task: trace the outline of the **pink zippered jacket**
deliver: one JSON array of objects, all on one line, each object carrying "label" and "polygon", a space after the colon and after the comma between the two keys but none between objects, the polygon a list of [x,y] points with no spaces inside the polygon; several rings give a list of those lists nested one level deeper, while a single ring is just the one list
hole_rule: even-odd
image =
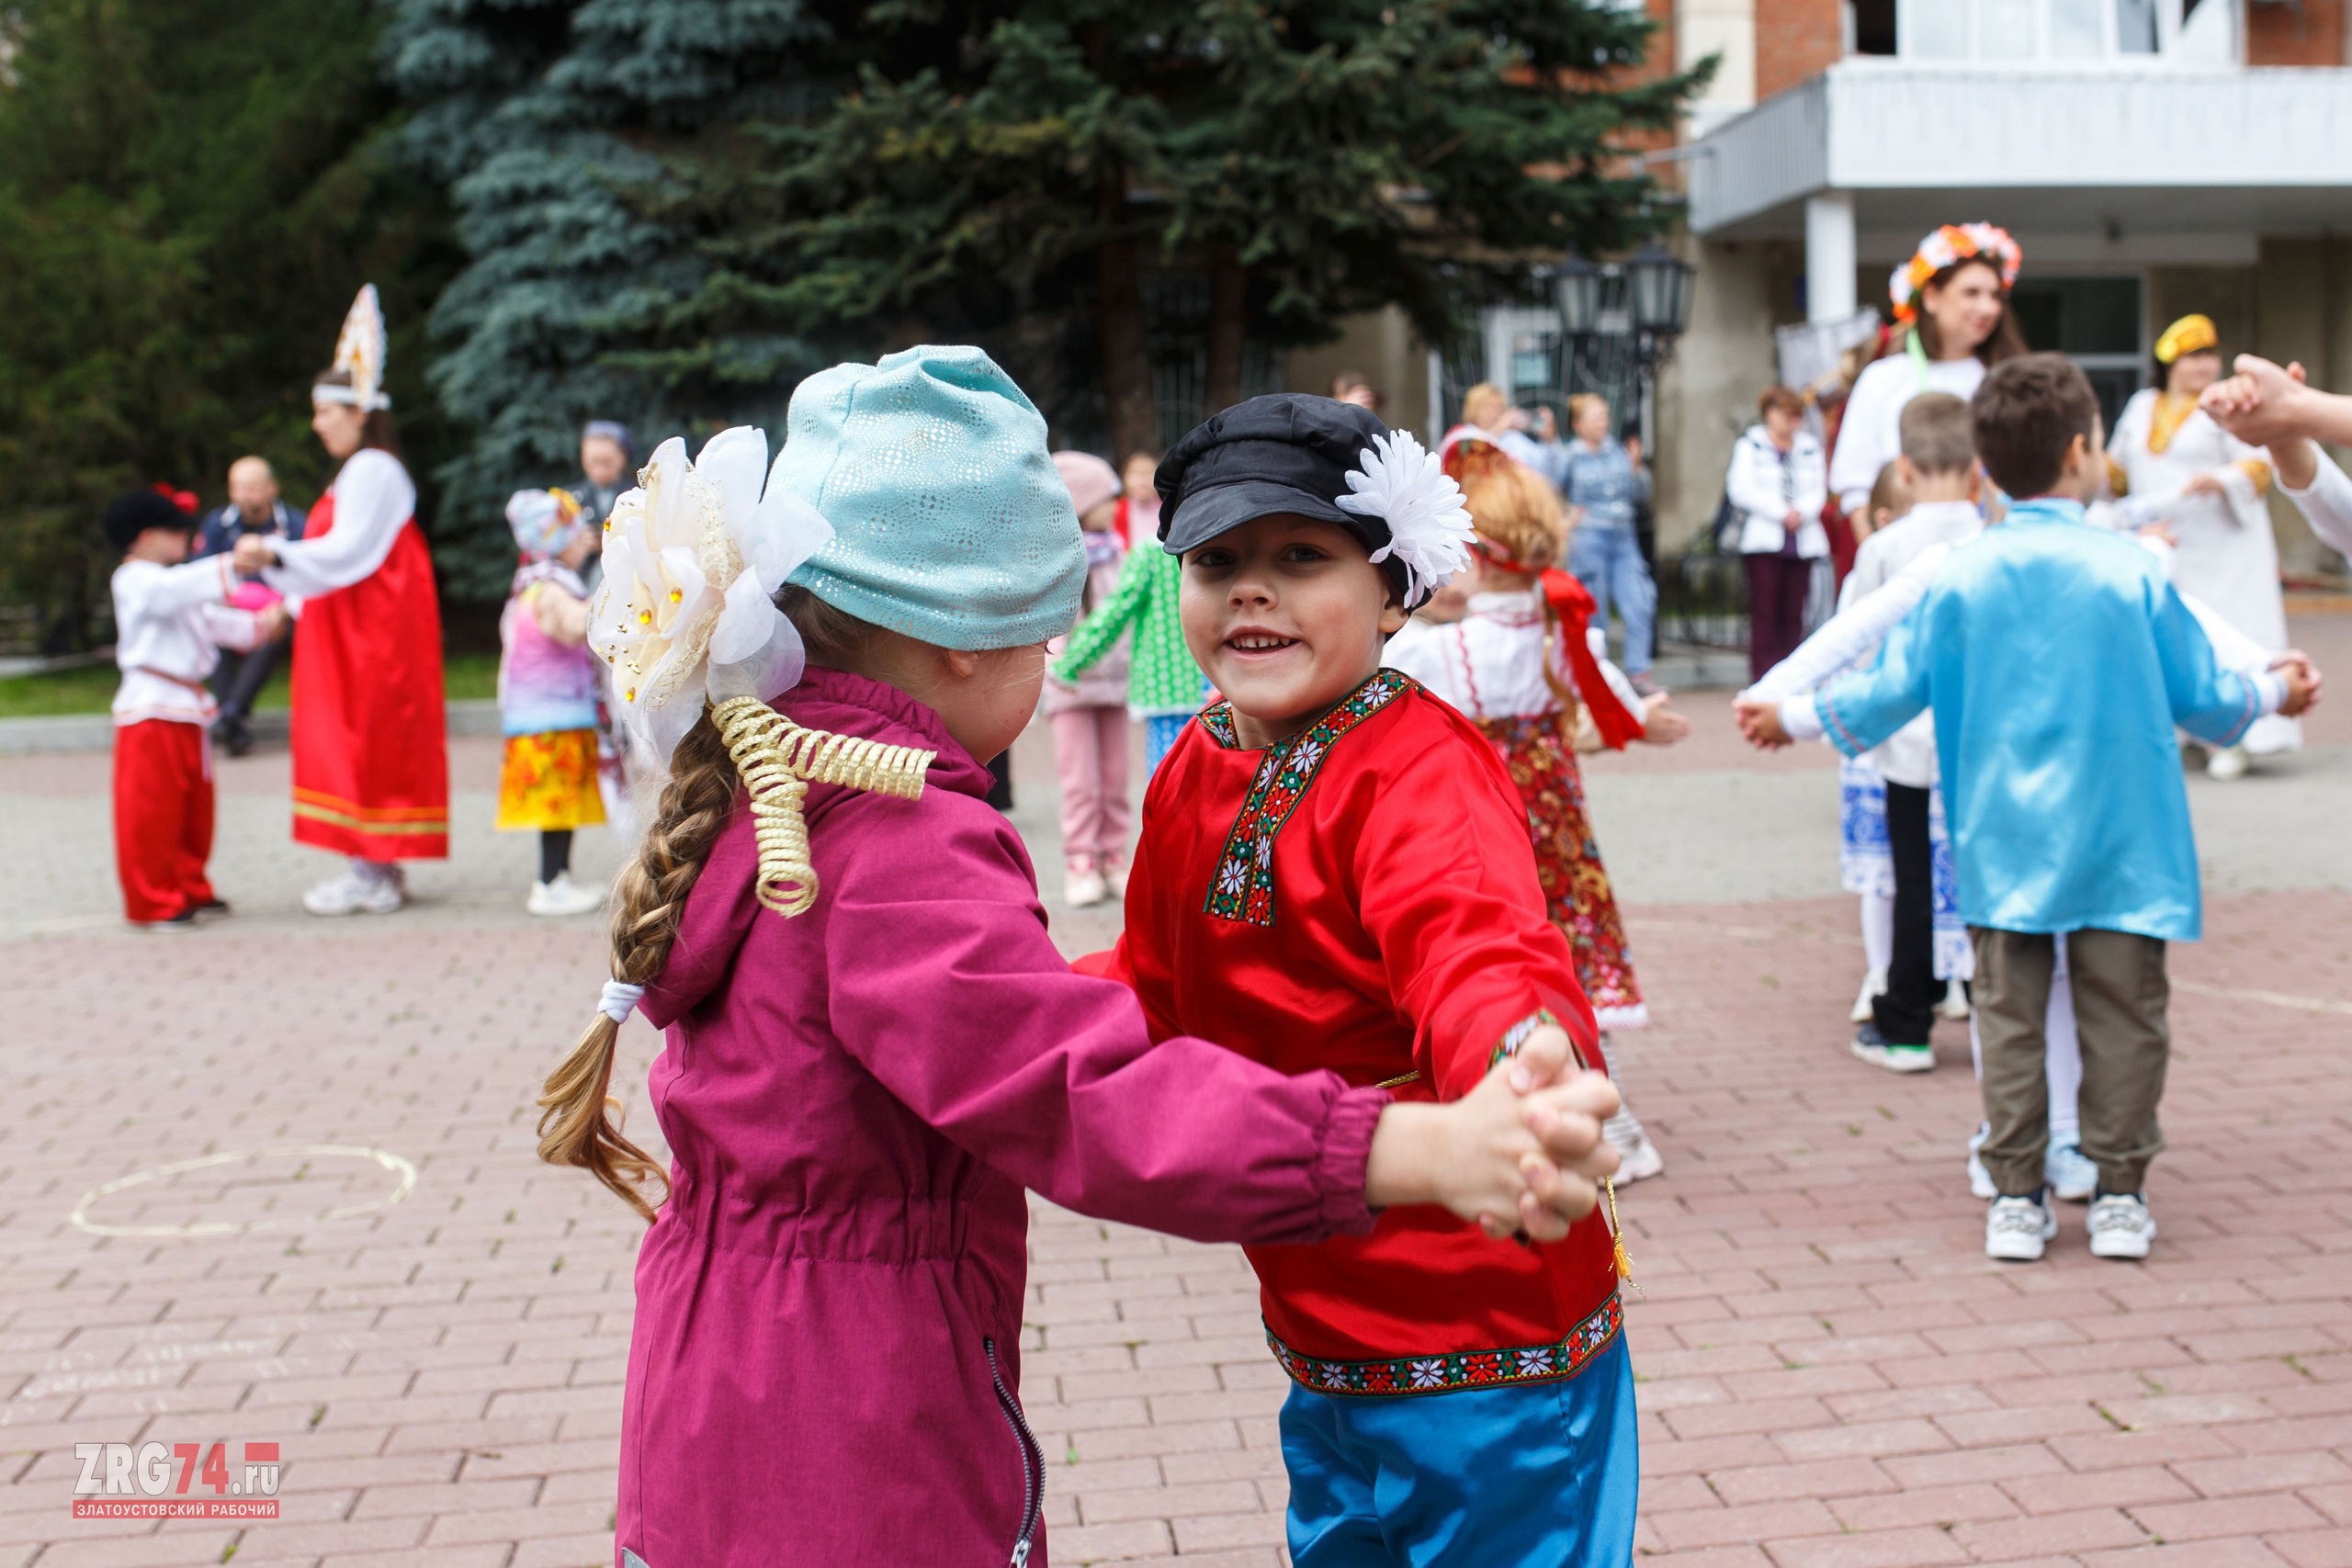
[{"label": "pink zippered jacket", "polygon": [[699,877],[665,969],[641,1005],[668,1038],[651,1070],[651,1099],[673,1153],[673,1192],[641,1247],[621,1451],[616,1551],[627,1568],[1043,1564],[1043,1460],[1018,1405],[1021,1319],[1025,1292],[1025,1187],[1075,1211],[1203,1240],[1300,1244],[1372,1227],[1362,1188],[1372,1133],[1386,1097],[1321,1071],[1291,1078],[1200,1039],[1149,1041],[1139,1004],[1123,985],[1073,974],[1050,941],[1020,837],[983,798],[989,775],[955,744],[933,712],[891,686],[814,669],[777,706],[804,726],[939,751],[920,801],[813,785],[805,807],[821,891],[813,909],[789,921],[758,907],[750,817],[739,810]]}]

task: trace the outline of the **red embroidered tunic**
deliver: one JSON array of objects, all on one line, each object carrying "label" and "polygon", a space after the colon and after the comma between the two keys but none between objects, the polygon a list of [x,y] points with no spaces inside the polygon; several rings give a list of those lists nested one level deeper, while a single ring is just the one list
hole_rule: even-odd
[{"label": "red embroidered tunic", "polygon": [[[1490,746],[1466,720],[1405,677],[1385,670],[1311,731],[1264,751],[1240,749],[1224,704],[1186,728],[1152,781],[1127,898],[1125,931],[1106,969],[1137,991],[1155,1038],[1188,1033],[1217,1041],[1291,1075],[1329,1067],[1358,1086],[1419,1075],[1396,1090],[1400,1099],[1460,1098],[1547,1012],[1566,1028],[1586,1063],[1598,1063],[1595,1024],[1565,941],[1546,917],[1521,804]],[[1555,1246],[1495,1241],[1436,1206],[1388,1209],[1370,1236],[1250,1249],[1276,1357],[1303,1385],[1336,1393],[1403,1393],[1572,1376],[1620,1326],[1611,1238],[1598,1213]]]}]

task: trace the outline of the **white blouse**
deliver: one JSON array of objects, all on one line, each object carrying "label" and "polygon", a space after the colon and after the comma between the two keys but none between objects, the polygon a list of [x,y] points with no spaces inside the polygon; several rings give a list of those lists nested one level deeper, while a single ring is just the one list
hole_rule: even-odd
[{"label": "white blouse", "polygon": [[333,523],[326,537],[300,541],[273,540],[280,564],[264,570],[264,581],[283,593],[313,597],[353,585],[381,569],[404,525],[413,518],[415,507],[414,483],[399,459],[378,448],[363,448],[347,459],[328,491],[334,498]]},{"label": "white blouse", "polygon": [[237,583],[227,556],[219,555],[172,567],[147,560],[127,560],[114,571],[110,583],[118,633],[116,660],[122,678],[111,707],[118,727],[157,718],[206,725],[218,713],[211,695],[199,684],[218,667],[218,646],[247,650],[254,645],[259,628],[255,615],[225,603]]},{"label": "white blouse", "polygon": [[[1541,601],[1535,590],[1471,594],[1464,618],[1453,623],[1432,623],[1415,617],[1388,642],[1382,663],[1409,676],[1467,716],[1476,718],[1539,716],[1561,711],[1562,704],[1544,679],[1544,633]],[[1644,705],[1623,672],[1603,658],[1600,671],[1627,711],[1639,722],[1645,715]],[[1555,655],[1555,671],[1572,691],[1577,686],[1564,657]],[[1593,643],[1605,634],[1594,628],[1587,634]]]},{"label": "white blouse", "polygon": [[1984,365],[1973,355],[1957,360],[1927,362],[1923,387],[1919,371],[1907,354],[1900,351],[1875,361],[1862,371],[1849,395],[1840,424],[1838,444],[1829,464],[1828,482],[1847,514],[1865,504],[1882,469],[1900,455],[1899,422],[1904,406],[1921,390],[1943,391],[1965,400],[1973,396],[1986,373]]}]

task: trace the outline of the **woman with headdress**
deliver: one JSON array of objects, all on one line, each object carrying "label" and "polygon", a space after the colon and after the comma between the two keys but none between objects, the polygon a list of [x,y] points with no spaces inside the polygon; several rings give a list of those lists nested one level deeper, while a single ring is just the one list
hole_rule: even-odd
[{"label": "woman with headdress", "polygon": [[1859,540],[1871,531],[1869,495],[1882,470],[1899,455],[1899,421],[1904,405],[1923,390],[1943,391],[1965,400],[1973,396],[1989,367],[2028,350],[2007,302],[2021,265],[2021,250],[2007,232],[1987,222],[1944,226],[1925,237],[1912,257],[1890,277],[1890,298],[1895,327],[1889,353],[1865,368],[1849,396],[1829,468],[1828,482]]},{"label": "woman with headdress", "polygon": [[382,384],[386,336],[375,288],[363,286],[343,326],[332,367],[312,385],[312,429],[342,468],[311,513],[301,542],[250,535],[237,544],[237,567],[306,602],[297,633],[292,726],[294,839],[348,857],[345,870],[306,891],[303,908],[318,916],[394,912],[407,901],[402,862],[447,857],[448,792],[439,612],[429,552],[414,518],[415,487],[401,458]]},{"label": "woman with headdress", "polygon": [[[2219,378],[2222,362],[2214,322],[2194,313],[2171,323],[2154,345],[2158,386],[2140,389],[2127,403],[2107,445],[2111,489],[2126,500],[2126,516],[2166,525],[2175,543],[2174,580],[2182,592],[2197,596],[2256,645],[2274,655],[2289,647],[2276,542],[2262,497],[2273,477],[2267,452],[2232,436],[2199,407],[2200,394]],[[2273,714],[2258,719],[2238,745],[2211,752],[2207,772],[2217,779],[2235,779],[2246,771],[2248,755],[2299,749],[2301,738],[2299,719]]]}]

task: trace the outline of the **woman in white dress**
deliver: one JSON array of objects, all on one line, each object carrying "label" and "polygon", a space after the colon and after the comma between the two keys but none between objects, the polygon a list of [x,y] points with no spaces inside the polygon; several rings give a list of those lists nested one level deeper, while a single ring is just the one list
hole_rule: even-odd
[{"label": "woman in white dress", "polygon": [[2007,301],[2021,265],[2021,250],[2005,230],[1982,222],[1941,227],[1923,239],[1912,258],[1889,279],[1897,347],[1862,370],[1848,399],[1827,478],[1858,542],[1871,531],[1869,495],[1883,468],[1900,456],[1899,423],[1902,409],[1920,391],[1939,390],[1965,400],[1972,397],[1989,367],[2028,350]]},{"label": "woman in white dress", "polygon": [[[2125,514],[2138,520],[2162,518],[2176,541],[2174,577],[2181,590],[2202,600],[2253,643],[2275,656],[2289,647],[2275,537],[2262,497],[2274,474],[2267,452],[2232,436],[2198,406],[2200,396],[2221,373],[2218,335],[2211,319],[2195,313],[2174,322],[2158,340],[2154,353],[2162,386],[2139,390],[2125,406],[2108,446],[2111,488],[2132,503]],[[2232,780],[2246,773],[2248,757],[2301,748],[2300,720],[2273,714],[2257,720],[2239,746],[2213,751],[2207,767],[2211,777]]]}]

